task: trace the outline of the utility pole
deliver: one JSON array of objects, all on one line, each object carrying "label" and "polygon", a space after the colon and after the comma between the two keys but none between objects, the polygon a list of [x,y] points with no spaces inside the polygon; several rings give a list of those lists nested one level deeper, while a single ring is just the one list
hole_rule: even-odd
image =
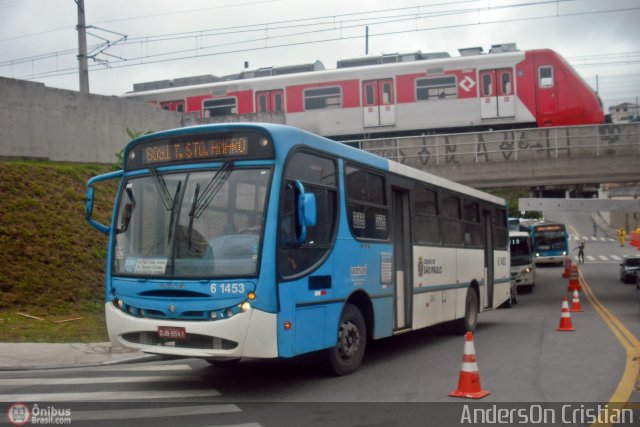
[{"label": "utility pole", "polygon": [[88,68],[87,53],[86,30],[85,19],[84,0],[73,0],[76,2],[78,11],[78,23],[76,27],[78,34],[78,40],[79,52],[77,57],[79,64],[79,89],[81,93],[89,94],[89,83]]}]

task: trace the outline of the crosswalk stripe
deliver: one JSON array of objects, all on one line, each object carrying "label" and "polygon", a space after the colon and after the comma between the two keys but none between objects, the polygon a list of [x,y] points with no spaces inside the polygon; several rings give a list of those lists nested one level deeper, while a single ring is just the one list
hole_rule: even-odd
[{"label": "crosswalk stripe", "polygon": [[203,397],[216,397],[221,395],[217,390],[199,390],[195,390],[139,391],[90,392],[64,393],[46,393],[24,394],[0,394],[0,401],[9,402],[18,402],[25,401],[29,402],[47,401],[51,402],[76,401],[84,402],[97,401],[122,401],[158,399],[171,399]]},{"label": "crosswalk stripe", "polygon": [[587,255],[586,258],[590,261],[595,261],[595,258],[592,256]]},{"label": "crosswalk stripe", "polygon": [[19,386],[42,385],[70,385],[93,384],[110,384],[134,382],[139,383],[164,382],[189,382],[202,381],[201,377],[191,376],[123,376],[121,377],[92,377],[70,378],[29,378],[7,379],[0,379],[0,386]]},{"label": "crosswalk stripe", "polygon": [[608,258],[605,256],[601,255],[597,256],[602,260],[604,261],[608,261]]},{"label": "crosswalk stripe", "polygon": [[615,255],[611,255],[612,258],[617,261],[621,261],[621,258],[619,256]]},{"label": "crosswalk stripe", "polygon": [[[190,416],[241,412],[240,408],[233,404],[221,404],[217,405],[193,406],[158,407],[148,408],[148,410],[140,409],[107,410],[89,411],[76,411],[72,412],[71,417],[72,421],[88,421],[107,420],[130,419],[153,418]],[[253,424],[257,426],[260,424]]]}]

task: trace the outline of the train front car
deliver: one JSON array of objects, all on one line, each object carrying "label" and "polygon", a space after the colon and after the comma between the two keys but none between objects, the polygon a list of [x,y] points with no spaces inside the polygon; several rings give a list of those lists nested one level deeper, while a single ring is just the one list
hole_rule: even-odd
[{"label": "train front car", "polygon": [[604,113],[602,103],[597,94],[567,62],[562,56],[552,50],[543,49],[539,50],[526,51],[526,60],[517,65],[516,73],[518,78],[519,96],[527,107],[535,116],[538,127],[565,126],[599,124],[604,123]]}]

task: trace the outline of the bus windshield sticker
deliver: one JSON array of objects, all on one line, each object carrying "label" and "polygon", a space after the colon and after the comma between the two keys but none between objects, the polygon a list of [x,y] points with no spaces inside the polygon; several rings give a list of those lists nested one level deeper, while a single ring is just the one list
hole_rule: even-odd
[{"label": "bus windshield sticker", "polygon": [[357,212],[354,211],[352,215],[353,224],[353,228],[356,229],[365,229],[366,227],[366,217],[365,213]]},{"label": "bus windshield sticker", "polygon": [[168,258],[143,258],[129,257],[125,263],[125,272],[138,274],[159,275],[165,274]]}]

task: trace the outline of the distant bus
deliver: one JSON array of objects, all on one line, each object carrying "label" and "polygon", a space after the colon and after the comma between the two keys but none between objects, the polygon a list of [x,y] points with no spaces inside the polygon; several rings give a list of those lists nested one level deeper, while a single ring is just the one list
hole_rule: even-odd
[{"label": "distant bus", "polygon": [[509,231],[510,247],[510,257],[511,279],[515,282],[518,289],[522,288],[531,291],[535,284],[535,265],[533,258],[531,243],[531,239],[529,233],[521,231]]},{"label": "distant bus", "polygon": [[521,227],[522,230],[529,232],[531,238],[535,263],[556,263],[562,265],[564,261],[569,255],[568,233],[564,224],[544,221],[540,222],[532,222],[524,223]]},{"label": "distant bus", "polygon": [[[143,136],[130,142],[124,150],[124,170],[90,178],[87,185],[86,220],[109,236],[106,282],[106,321],[110,339],[116,344],[154,354],[203,358],[215,363],[247,357],[259,358],[290,357],[323,349],[332,371],[342,376],[358,369],[369,341],[449,321],[462,332],[475,329],[478,313],[501,305],[510,295],[507,218],[505,200],[288,126],[253,124],[221,124],[178,129]],[[103,225],[92,218],[94,183],[113,178],[121,180],[110,225]]]}]

